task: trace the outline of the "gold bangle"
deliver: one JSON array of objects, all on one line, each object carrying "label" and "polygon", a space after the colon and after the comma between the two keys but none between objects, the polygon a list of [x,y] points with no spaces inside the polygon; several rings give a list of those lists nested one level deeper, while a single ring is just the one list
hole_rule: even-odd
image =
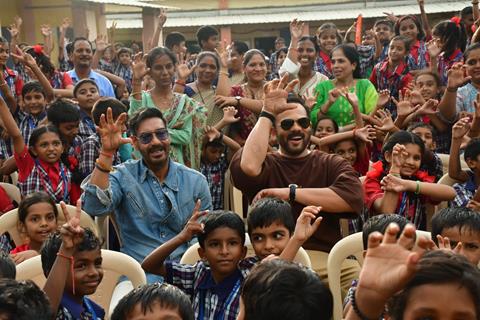
[{"label": "gold bangle", "polygon": [[219,75],[223,75],[222,74],[227,76],[228,78],[229,74],[229,73],[225,71],[221,71],[220,70]]},{"label": "gold bangle", "polygon": [[137,92],[133,92],[129,95],[132,96],[133,96],[137,94],[141,94],[142,92],[143,91],[139,91]]}]

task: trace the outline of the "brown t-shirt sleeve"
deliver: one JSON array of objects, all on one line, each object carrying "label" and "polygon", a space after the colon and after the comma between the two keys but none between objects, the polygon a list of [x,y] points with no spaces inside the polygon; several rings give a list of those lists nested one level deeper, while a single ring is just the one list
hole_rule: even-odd
[{"label": "brown t-shirt sleeve", "polygon": [[358,177],[356,172],[350,164],[342,158],[338,156],[335,156],[331,158],[329,173],[333,176],[333,180],[329,187],[333,191],[352,207],[353,213],[360,214],[363,209],[363,190],[361,182]]},{"label": "brown t-shirt sleeve", "polygon": [[230,170],[233,183],[236,188],[242,191],[248,198],[251,201],[256,194],[263,189],[267,187],[268,179],[269,168],[269,164],[266,160],[262,165],[262,169],[260,174],[256,177],[252,177],[248,175],[241,169],[240,164],[241,158],[243,151],[243,147],[234,154],[234,155],[230,163]]}]

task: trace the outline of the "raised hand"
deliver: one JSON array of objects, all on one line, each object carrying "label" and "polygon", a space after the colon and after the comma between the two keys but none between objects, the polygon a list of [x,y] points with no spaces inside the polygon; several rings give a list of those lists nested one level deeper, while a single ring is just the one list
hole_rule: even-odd
[{"label": "raised hand", "polygon": [[163,28],[164,25],[167,20],[167,16],[166,11],[164,8],[161,8],[157,17],[158,19],[158,24],[159,28]]},{"label": "raised hand", "polygon": [[46,37],[50,36],[52,33],[52,31],[50,25],[46,24],[42,24],[40,27],[40,30],[43,36]]},{"label": "raised hand", "polygon": [[381,124],[379,125],[374,125],[375,129],[380,130],[385,132],[389,132],[393,130],[395,127],[395,125],[390,113],[387,111],[382,110],[378,110],[375,115],[374,118]]},{"label": "raised hand", "polygon": [[36,60],[29,54],[24,52],[17,46],[16,45],[15,50],[17,52],[11,52],[12,57],[13,57],[19,62],[29,67],[31,67],[35,65],[37,65]]},{"label": "raised hand", "polygon": [[301,97],[304,99],[306,105],[310,110],[314,107],[318,100],[319,93],[318,91],[313,94],[307,94],[307,93]]},{"label": "raised hand", "polygon": [[107,37],[108,36],[99,34],[96,39],[95,41],[96,45],[96,50],[100,52],[104,52],[109,45],[110,47],[110,45],[107,40]]},{"label": "raised hand", "polygon": [[456,254],[459,254],[462,249],[463,245],[461,242],[458,242],[454,249],[453,247],[452,249],[450,241],[448,237],[443,237],[440,235],[438,235],[436,236],[438,244],[438,249],[452,252]]},{"label": "raised hand", "polygon": [[196,234],[203,233],[204,228],[204,224],[198,221],[209,212],[207,211],[200,211],[201,201],[202,200],[198,199],[193,210],[191,218],[188,221],[183,229],[179,234],[185,242],[190,241]]},{"label": "raised hand", "polygon": [[387,19],[393,22],[394,23],[395,23],[400,19],[396,16],[395,16],[393,12],[383,12],[384,15],[386,15],[386,19]]},{"label": "raised hand", "polygon": [[223,69],[227,69],[228,67],[229,51],[228,53],[227,46],[225,39],[224,41],[220,41],[219,44],[218,48],[215,48],[215,50],[217,54],[220,59],[221,66]]},{"label": "raised hand", "polygon": [[471,76],[465,76],[465,67],[462,62],[458,62],[453,65],[447,73],[448,80],[447,83],[447,89],[451,89],[454,90],[466,84],[467,82],[471,80]]},{"label": "raised hand", "polygon": [[437,107],[439,103],[438,100],[432,99],[430,99],[424,103],[417,111],[417,114],[420,115],[431,115],[436,114],[437,110]]},{"label": "raised hand", "polygon": [[16,24],[11,24],[7,29],[9,32],[12,38],[17,38],[19,34],[19,29]]},{"label": "raised hand", "polygon": [[227,107],[223,108],[223,116],[222,120],[227,124],[229,124],[237,122],[241,119],[240,117],[236,117],[238,110],[234,107]]},{"label": "raised hand", "polygon": [[354,138],[359,139],[359,140],[368,144],[371,144],[375,138],[376,137],[376,133],[375,129],[371,126],[367,125],[363,127],[355,130],[355,134]]},{"label": "raised hand", "polygon": [[420,258],[427,249],[431,249],[434,245],[431,240],[424,238],[419,239],[415,248],[415,252],[410,249],[415,241],[415,227],[410,224],[405,227],[401,236],[397,239],[396,237],[400,230],[397,224],[392,223],[388,226],[384,235],[378,232],[371,233],[368,238],[368,247],[360,275],[357,290],[357,297],[360,297],[362,293],[368,294],[369,302],[375,302],[379,300],[380,312],[383,310],[385,301],[402,289],[414,274],[418,262]]},{"label": "raised hand", "polygon": [[387,104],[389,103],[391,98],[390,93],[391,92],[387,89],[385,90],[381,90],[378,95],[377,106],[381,107],[382,108]]},{"label": "raised hand", "polygon": [[97,132],[101,139],[102,150],[107,153],[115,153],[121,144],[131,143],[131,138],[123,138],[122,135],[123,129],[125,125],[127,117],[126,113],[122,113],[115,122],[113,120],[112,109],[108,107],[107,111],[107,115],[102,114],[100,118],[100,126],[97,127]]},{"label": "raised hand", "polygon": [[71,26],[71,22],[69,18],[67,17],[65,17],[62,22],[62,23],[59,28],[60,28],[60,32],[65,33],[67,29]]},{"label": "raised hand", "polygon": [[397,115],[406,117],[407,116],[419,109],[419,105],[414,106],[411,102],[410,99],[411,95],[410,91],[406,90],[408,91],[403,96],[400,92],[399,100],[396,100],[393,96],[392,99],[394,103],[397,107]]},{"label": "raised hand", "polygon": [[467,134],[470,129],[470,118],[466,117],[460,119],[453,125],[452,130],[452,139],[461,139]]},{"label": "raised hand", "polygon": [[333,105],[340,96],[342,96],[342,93],[340,89],[336,88],[330,90],[328,94],[328,104]]},{"label": "raised hand", "polygon": [[322,207],[312,206],[306,206],[302,211],[297,220],[295,227],[294,233],[292,237],[299,242],[302,243],[309,239],[313,235],[320,225],[323,217],[316,217],[322,209]]},{"label": "raised hand", "polygon": [[214,127],[212,126],[206,126],[205,129],[205,135],[208,139],[209,142],[211,142],[216,139],[218,139],[221,135],[219,131]]},{"label": "raised hand", "polygon": [[392,153],[392,158],[391,167],[390,171],[395,171],[393,172],[399,173],[401,168],[403,167],[408,157],[408,153],[405,146],[397,143],[393,148]]},{"label": "raised hand", "polygon": [[146,63],[145,62],[147,57],[146,55],[144,56],[142,52],[140,52],[135,55],[132,63],[133,79],[138,81],[142,81],[145,75],[149,73],[150,69],[146,67]]},{"label": "raised hand", "polygon": [[359,101],[357,96],[355,92],[349,92],[347,87],[342,90],[342,94],[352,106],[355,110],[359,108]]},{"label": "raised hand", "polygon": [[23,23],[23,19],[19,16],[15,16],[14,19],[14,23],[18,29],[20,29]]},{"label": "raised hand", "polygon": [[183,59],[181,59],[177,67],[176,75],[178,80],[185,81],[189,78],[189,77],[195,70],[197,66],[196,64],[191,67],[188,66],[187,62]]},{"label": "raised hand", "polygon": [[62,236],[62,244],[64,249],[74,250],[76,246],[81,242],[83,238],[84,230],[80,225],[81,207],[81,201],[80,198],[77,202],[75,213],[71,217],[66,205],[63,201],[60,203],[62,210],[66,223],[61,226],[60,232]]},{"label": "raised hand", "polygon": [[410,90],[410,97],[409,101],[414,105],[422,105],[426,102],[419,91],[415,90],[411,89],[413,90]]},{"label": "raised hand", "polygon": [[431,41],[427,42],[427,49],[430,56],[430,57],[435,58],[437,58],[440,54],[442,52],[442,48],[439,47],[436,40],[429,40]]},{"label": "raised hand", "polygon": [[295,86],[298,82],[298,79],[288,82],[288,74],[285,74],[280,80],[276,79],[269,82],[264,86],[264,110],[271,113],[275,116],[287,110],[290,110],[296,108],[295,106],[287,104],[288,93],[292,91]]},{"label": "raised hand", "polygon": [[299,21],[295,18],[290,23],[290,33],[292,37],[293,38],[297,39],[297,40],[301,38],[303,34],[304,27],[304,23]]}]

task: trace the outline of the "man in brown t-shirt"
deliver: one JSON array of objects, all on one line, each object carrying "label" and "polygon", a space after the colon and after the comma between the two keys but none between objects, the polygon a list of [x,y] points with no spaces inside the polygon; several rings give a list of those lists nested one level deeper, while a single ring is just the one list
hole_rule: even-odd
[{"label": "man in brown t-shirt", "polygon": [[[270,82],[264,101],[264,106],[258,121],[246,141],[244,148],[233,157],[230,167],[234,185],[244,193],[250,201],[265,197],[275,197],[292,202],[292,213],[296,220],[303,207],[310,205],[321,206],[323,219],[319,229],[305,244],[312,261],[312,266],[322,277],[326,278],[326,263],[330,249],[341,238],[339,218],[352,218],[361,213],[363,206],[363,193],[362,186],[354,169],[342,157],[308,149],[310,140],[311,130],[308,110],[300,99],[288,96],[288,91],[294,82],[290,83],[285,90],[287,78],[282,78],[281,82]],[[346,261],[344,266],[348,276],[342,271],[342,284],[347,288],[358,267],[355,261]],[[267,154],[269,137],[272,128],[276,134],[280,148],[278,152]]]}]

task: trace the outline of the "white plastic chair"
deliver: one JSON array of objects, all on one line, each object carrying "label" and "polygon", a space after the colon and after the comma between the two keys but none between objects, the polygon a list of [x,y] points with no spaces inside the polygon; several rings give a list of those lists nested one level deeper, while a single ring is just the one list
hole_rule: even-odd
[{"label": "white plastic chair", "polygon": [[[113,292],[121,276],[126,276],[132,283],[134,288],[146,284],[146,275],[138,262],[131,257],[125,254],[119,252],[102,249],[102,266],[104,273],[103,278],[95,293],[89,297],[93,300],[108,312]],[[25,280],[29,279],[35,282],[41,288],[45,286],[46,279],[43,273],[41,262],[41,256],[36,256],[21,263],[16,267],[17,271],[17,280]]]},{"label": "white plastic chair", "polygon": [[[328,281],[331,292],[333,296],[334,307],[333,312],[333,320],[341,320],[343,317],[343,302],[341,296],[341,288],[340,277],[341,265],[346,258],[350,256],[355,256],[361,267],[364,261],[363,254],[364,249],[363,246],[362,232],[358,232],[342,239],[334,245],[328,256],[327,265]],[[417,230],[416,233],[417,242],[420,237],[432,238],[430,232]]]},{"label": "white plastic chair", "polygon": [[14,201],[18,204],[20,203],[21,199],[21,193],[18,187],[15,185],[7,183],[0,182],[0,186],[5,190],[11,200]]},{"label": "white plastic chair", "polygon": [[[17,246],[23,244],[23,237],[19,230],[18,215],[18,209],[16,208],[0,216],[0,235],[8,232],[10,236],[13,241]],[[80,219],[80,225],[83,227],[87,227],[91,229],[98,237],[99,234],[96,225],[94,221],[86,212],[82,211]],[[65,221],[60,205],[57,205],[58,212],[57,225],[61,226]],[[72,216],[75,213],[76,207],[71,205],[67,205],[67,209]]]}]

